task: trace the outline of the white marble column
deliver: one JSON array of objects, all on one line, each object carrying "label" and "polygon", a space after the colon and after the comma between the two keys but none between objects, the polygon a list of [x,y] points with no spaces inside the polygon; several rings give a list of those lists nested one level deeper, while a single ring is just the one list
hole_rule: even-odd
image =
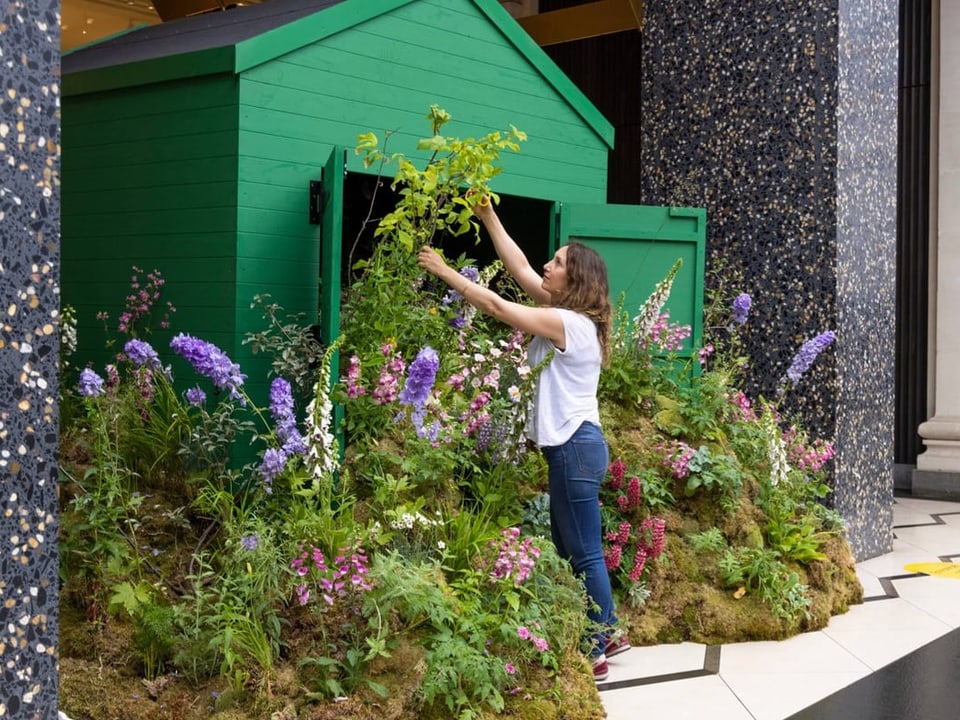
[{"label": "white marble column", "polygon": [[939,41],[938,86],[939,108],[934,107],[935,140],[931,150],[934,154],[932,188],[936,206],[932,211],[934,219],[931,241],[931,340],[932,381],[930,409],[932,416],[917,429],[927,449],[917,457],[917,470],[914,474],[914,492],[931,484],[942,490],[950,489],[960,497],[960,44],[952,41],[960,35],[960,4],[951,0],[941,0],[939,11]]}]

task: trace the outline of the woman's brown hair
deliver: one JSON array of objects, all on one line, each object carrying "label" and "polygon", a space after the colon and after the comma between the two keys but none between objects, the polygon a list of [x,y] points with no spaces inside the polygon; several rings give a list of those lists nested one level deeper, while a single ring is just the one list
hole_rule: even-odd
[{"label": "woman's brown hair", "polygon": [[609,284],[607,270],[604,260],[595,250],[577,242],[570,242],[567,246],[566,260],[567,290],[557,301],[555,305],[586,315],[595,323],[601,350],[602,363],[606,366],[610,355],[610,340],[612,317],[612,308],[609,296]]}]

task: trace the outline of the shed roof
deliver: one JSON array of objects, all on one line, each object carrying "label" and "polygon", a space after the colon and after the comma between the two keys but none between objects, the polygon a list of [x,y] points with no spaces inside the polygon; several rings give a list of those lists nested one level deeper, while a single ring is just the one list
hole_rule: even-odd
[{"label": "shed roof", "polygon": [[[187,17],[122,33],[76,49],[62,56],[63,94],[69,96],[223,72],[239,73],[405,5],[422,0],[268,0],[263,3]],[[612,126],[575,85],[496,0],[466,0],[478,8],[483,14],[569,104],[609,147],[613,147],[614,130]]]}]

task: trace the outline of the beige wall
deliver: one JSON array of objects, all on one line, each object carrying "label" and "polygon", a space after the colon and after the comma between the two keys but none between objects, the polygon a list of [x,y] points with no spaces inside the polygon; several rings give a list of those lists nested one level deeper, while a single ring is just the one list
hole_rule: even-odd
[{"label": "beige wall", "polygon": [[933,199],[931,233],[931,383],[929,397],[930,419],[919,427],[927,450],[918,457],[917,469],[927,471],[960,472],[960,44],[953,41],[960,36],[960,4],[952,0],[940,0],[939,11],[934,12],[934,36],[939,39],[934,48],[940,62],[934,62],[934,96],[938,100],[933,109],[933,131],[931,194]]}]

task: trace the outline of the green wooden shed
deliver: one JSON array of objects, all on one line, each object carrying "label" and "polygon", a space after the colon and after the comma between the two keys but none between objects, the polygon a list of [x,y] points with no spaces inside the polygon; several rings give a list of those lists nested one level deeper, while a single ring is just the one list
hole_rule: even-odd
[{"label": "green wooden shed", "polygon": [[[337,333],[344,229],[372,177],[351,150],[361,133],[392,131],[390,149],[415,157],[416,140],[430,133],[425,114],[434,103],[452,114],[447,134],[473,138],[513,124],[529,135],[519,154],[507,154],[493,186],[504,198],[500,214],[536,260],[543,260],[571,233],[598,246],[610,259],[613,292],[627,291],[631,302],[640,303],[680,256],[685,260],[672,297],[674,319],[689,318],[699,340],[706,213],[702,210],[606,206],[607,157],[614,140],[612,126],[495,0],[269,0],[263,3],[190,17],[128,32],[71,52],[63,57],[62,160],[62,300],[78,310],[81,362],[106,360],[104,329],[94,316],[103,309],[116,317],[128,292],[131,265],[162,271],[177,309],[173,330],[188,332],[219,345],[249,373],[251,395],[263,397],[268,379],[266,360],[242,344],[245,333],[263,327],[259,309],[250,309],[253,295],[267,293],[288,311],[317,315],[327,340]],[[321,187],[322,207],[310,189]]]}]

